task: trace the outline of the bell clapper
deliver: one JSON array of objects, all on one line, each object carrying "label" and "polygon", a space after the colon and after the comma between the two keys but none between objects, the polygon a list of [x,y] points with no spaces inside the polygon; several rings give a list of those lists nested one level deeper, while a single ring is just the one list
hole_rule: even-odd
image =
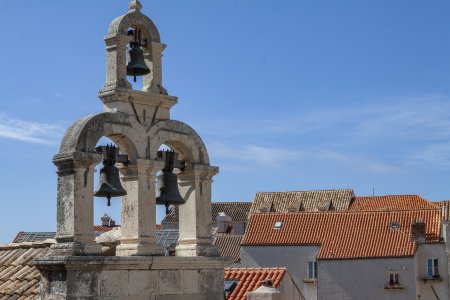
[{"label": "bell clapper", "polygon": [[166,202],[165,205],[166,211],[166,215],[170,214],[169,213],[169,208],[170,204]]},{"label": "bell clapper", "polygon": [[108,202],[107,200],[107,206],[111,206],[110,199],[111,199],[111,195],[109,194],[108,193],[107,198]]}]

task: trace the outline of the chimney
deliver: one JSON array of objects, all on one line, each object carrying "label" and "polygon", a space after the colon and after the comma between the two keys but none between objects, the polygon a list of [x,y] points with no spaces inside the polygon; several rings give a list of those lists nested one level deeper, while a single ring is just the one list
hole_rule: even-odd
[{"label": "chimney", "polygon": [[411,225],[411,239],[417,242],[418,243],[425,243],[426,231],[426,225],[424,221],[420,219],[418,219],[413,221]]},{"label": "chimney", "polygon": [[263,286],[272,287],[273,287],[273,284],[272,279],[265,279],[267,280],[262,280],[261,283]]},{"label": "chimney", "polygon": [[107,225],[108,227],[111,219],[108,215],[108,214],[105,213],[103,217],[101,217],[102,225],[103,226],[107,227]]},{"label": "chimney", "polygon": [[233,228],[231,224],[232,218],[229,216],[224,213],[226,212],[220,212],[216,218],[217,226],[217,233],[229,233],[232,229]]},{"label": "chimney", "polygon": [[115,220],[111,219],[110,218],[109,226],[111,227],[115,227]]}]

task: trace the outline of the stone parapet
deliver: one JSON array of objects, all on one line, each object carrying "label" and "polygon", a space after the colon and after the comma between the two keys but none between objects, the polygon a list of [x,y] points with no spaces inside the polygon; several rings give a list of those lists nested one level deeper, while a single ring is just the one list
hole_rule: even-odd
[{"label": "stone parapet", "polygon": [[33,262],[42,274],[41,291],[41,299],[184,299],[197,300],[224,299],[224,267],[229,265],[233,262],[224,258],[198,257],[137,257],[109,257],[85,256],[69,257],[65,256],[59,257],[40,257]]}]

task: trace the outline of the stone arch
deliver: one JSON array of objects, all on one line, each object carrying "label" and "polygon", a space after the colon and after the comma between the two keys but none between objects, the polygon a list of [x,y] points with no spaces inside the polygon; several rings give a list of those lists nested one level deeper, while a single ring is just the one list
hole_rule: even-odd
[{"label": "stone arch", "polygon": [[90,153],[94,152],[95,147],[98,141],[102,136],[106,136],[115,142],[121,148],[122,152],[126,153],[132,162],[138,158],[145,157],[145,150],[137,144],[139,141],[139,137],[145,136],[145,129],[127,114],[118,112],[114,113],[106,112],[93,115],[90,115],[80,119],[76,122],[67,130],[60,147],[60,153],[64,153],[81,152]]},{"label": "stone arch", "polygon": [[136,11],[134,12],[130,12],[117,18],[111,23],[108,31],[108,35],[125,34],[127,33],[128,29],[134,25],[138,25],[150,39],[149,42],[155,42],[160,43],[160,35],[158,30],[152,20],[140,12]]},{"label": "stone arch", "polygon": [[210,165],[209,156],[205,144],[195,130],[186,124],[182,122],[174,120],[166,120],[164,121],[160,121],[153,126],[148,133],[151,140],[150,150],[150,154],[152,158],[156,157],[156,153],[161,145],[165,144],[181,154],[188,165],[200,164],[201,165]]}]

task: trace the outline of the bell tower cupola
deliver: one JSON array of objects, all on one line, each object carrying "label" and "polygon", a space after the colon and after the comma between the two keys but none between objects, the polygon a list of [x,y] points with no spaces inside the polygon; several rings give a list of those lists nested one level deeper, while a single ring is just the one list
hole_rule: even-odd
[{"label": "bell tower cupola", "polygon": [[[104,104],[104,112],[116,111],[134,115],[140,122],[144,123],[170,119],[170,108],[177,103],[177,98],[169,95],[163,86],[162,77],[162,53],[166,46],[161,42],[159,32],[152,20],[142,13],[142,3],[138,0],[133,0],[129,5],[129,9],[127,13],[113,20],[104,39],[106,46],[106,80],[104,85],[97,95]],[[142,89],[138,90],[134,89],[131,82],[136,81],[136,77],[142,76]]]}]

